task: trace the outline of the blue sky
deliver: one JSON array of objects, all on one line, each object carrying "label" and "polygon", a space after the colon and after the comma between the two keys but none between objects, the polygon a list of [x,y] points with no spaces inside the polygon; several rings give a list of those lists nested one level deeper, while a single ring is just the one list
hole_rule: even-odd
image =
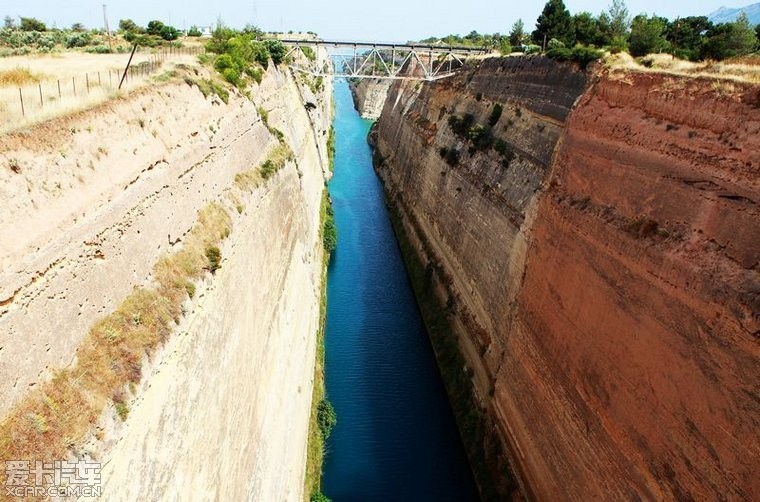
[{"label": "blue sky", "polygon": [[[73,0],[1,0],[0,16],[33,16],[60,28],[78,21],[88,26],[103,26],[102,3],[108,4],[109,23],[114,27],[120,18],[131,18],[142,25],[151,19],[159,19],[181,28],[214,23],[219,16],[228,25],[241,27],[249,21],[267,30],[312,30],[324,37],[382,41],[403,41],[453,33],[465,34],[472,30],[489,33],[506,32],[517,18],[522,18],[531,30],[545,2],[540,0],[507,1],[503,0],[230,0],[215,2],[204,0],[101,0],[95,1]],[[738,7],[753,3],[753,0],[627,0],[631,13],[647,12],[669,17],[709,14],[721,6]],[[595,14],[605,10],[611,0],[564,0],[572,13],[587,10]]]}]

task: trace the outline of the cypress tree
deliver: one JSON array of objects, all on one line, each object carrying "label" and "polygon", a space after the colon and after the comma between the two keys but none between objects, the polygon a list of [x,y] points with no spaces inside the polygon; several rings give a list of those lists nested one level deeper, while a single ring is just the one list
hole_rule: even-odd
[{"label": "cypress tree", "polygon": [[543,44],[544,40],[548,41],[554,38],[564,43],[566,46],[571,47],[575,44],[575,33],[572,18],[568,10],[562,0],[549,0],[546,4],[541,14],[537,20],[536,29],[533,33],[534,40],[539,44]]}]

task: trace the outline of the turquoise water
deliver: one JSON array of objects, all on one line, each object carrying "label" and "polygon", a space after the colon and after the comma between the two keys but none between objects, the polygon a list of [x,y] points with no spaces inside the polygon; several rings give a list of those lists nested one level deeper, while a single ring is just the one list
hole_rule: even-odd
[{"label": "turquoise water", "polygon": [[334,120],[336,143],[335,174],[329,185],[338,233],[338,244],[328,269],[328,305],[326,323],[326,390],[339,419],[328,442],[322,491],[335,501],[459,501],[478,500],[473,480],[429,342],[408,280],[383,199],[382,187],[371,165],[371,151],[365,140],[371,123],[361,119],[354,108],[346,81],[336,81],[335,92],[336,115]]}]

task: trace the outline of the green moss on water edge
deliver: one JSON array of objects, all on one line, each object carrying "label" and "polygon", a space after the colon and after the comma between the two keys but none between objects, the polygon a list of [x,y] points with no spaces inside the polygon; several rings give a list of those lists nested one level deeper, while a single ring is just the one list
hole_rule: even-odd
[{"label": "green moss on water edge", "polygon": [[320,303],[319,326],[317,334],[317,342],[314,381],[309,427],[306,470],[304,492],[306,499],[310,501],[330,501],[321,491],[321,480],[324,455],[325,443],[331,427],[324,428],[338,418],[332,413],[326,412],[326,408],[333,409],[326,397],[324,378],[325,352],[325,324],[327,304],[327,268],[334,245],[329,250],[325,243],[328,224],[329,221],[334,229],[333,212],[326,186],[323,193],[320,211],[320,236],[325,248],[323,256]]}]

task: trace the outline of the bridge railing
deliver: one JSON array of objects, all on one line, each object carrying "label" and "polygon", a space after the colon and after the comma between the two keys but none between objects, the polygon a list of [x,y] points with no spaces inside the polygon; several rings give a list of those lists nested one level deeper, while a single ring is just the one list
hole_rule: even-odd
[{"label": "bridge railing", "polygon": [[[317,76],[360,78],[433,80],[451,76],[464,65],[464,60],[474,55],[484,54],[486,50],[481,48],[394,43],[388,42],[363,42],[324,40],[297,40],[281,39],[289,49],[287,56],[295,59],[299,63],[291,65],[297,70]],[[327,68],[314,61],[313,52],[314,48],[326,50],[333,64]]]}]

